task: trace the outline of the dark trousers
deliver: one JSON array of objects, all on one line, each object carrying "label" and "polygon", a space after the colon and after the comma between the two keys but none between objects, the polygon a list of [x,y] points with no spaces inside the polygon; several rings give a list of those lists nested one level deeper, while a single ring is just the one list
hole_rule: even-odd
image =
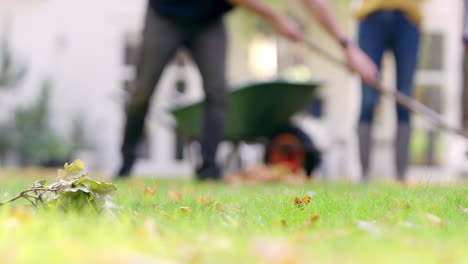
[{"label": "dark trousers", "polygon": [[[397,89],[402,93],[408,96],[412,96],[413,79],[417,64],[417,59],[419,47],[419,40],[420,36],[419,29],[400,11],[388,10],[390,11],[379,11],[370,15],[359,24],[359,47],[381,68],[383,54],[387,50],[391,50],[395,56],[397,81]],[[362,89],[362,102],[360,118],[361,122],[371,123],[373,121],[375,109],[377,105],[379,97],[379,93],[374,89],[363,84]],[[403,107],[397,104],[397,118],[399,123],[409,123],[410,119],[410,112]]]},{"label": "dark trousers", "polygon": [[201,152],[204,163],[214,165],[217,148],[223,136],[227,111],[226,70],[226,50],[227,40],[225,26],[221,19],[210,24],[198,25],[181,24],[159,16],[153,9],[148,8],[144,30],[144,38],[139,63],[137,67],[136,87],[127,106],[123,142],[121,149],[125,167],[129,171],[136,157],[136,148],[142,138],[145,119],[149,109],[152,96],[165,67],[175,55],[179,48],[184,47],[189,51],[201,74],[204,92],[206,97],[205,102],[200,137]]},{"label": "dark trousers", "polygon": [[[372,60],[381,68],[382,60],[385,50],[392,50],[396,63],[397,87],[398,91],[408,96],[412,96],[414,74],[416,69],[420,35],[419,29],[405,16],[403,12],[396,10],[386,10],[375,12],[364,19],[359,26],[359,44],[363,51],[367,53]],[[364,84],[362,86],[362,100],[360,118],[360,122],[358,130],[361,164],[363,172],[363,180],[368,180],[369,164],[372,145],[372,123],[374,119],[374,113],[380,97],[378,91]],[[395,140],[395,155],[397,178],[402,181],[405,179],[409,160],[409,149],[411,129],[410,126],[410,111],[397,104],[396,109],[398,123]]]}]

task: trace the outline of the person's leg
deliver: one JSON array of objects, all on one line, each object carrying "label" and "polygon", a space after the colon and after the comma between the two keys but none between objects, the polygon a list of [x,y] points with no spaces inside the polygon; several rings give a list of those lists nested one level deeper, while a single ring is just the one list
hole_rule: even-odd
[{"label": "person's leg", "polygon": [[198,169],[197,174],[198,178],[202,179],[207,178],[218,178],[221,176],[218,168],[216,164],[216,154],[218,146],[224,135],[225,127],[227,116],[228,99],[226,83],[226,54],[227,38],[224,24],[221,20],[209,26],[200,31],[197,31],[194,37],[188,46],[193,58],[199,69],[202,77],[205,95],[205,99],[200,137],[201,152],[203,160],[202,166]]},{"label": "person's leg", "polygon": [[[365,84],[362,84],[362,97],[361,106],[358,129],[358,137],[360,153],[360,159],[362,171],[362,180],[367,181],[369,177],[370,154],[372,147],[372,123],[374,116],[375,109],[378,103],[379,95],[377,91]],[[380,70],[382,58],[385,50],[385,32],[384,25],[379,13],[370,16],[362,21],[359,26],[359,46],[377,65]]]},{"label": "person's leg", "polygon": [[[412,96],[414,75],[416,69],[418,56],[420,32],[416,25],[411,22],[401,13],[396,18],[394,32],[394,42],[393,49],[396,61],[397,83],[397,89],[402,93],[408,96]],[[409,148],[411,132],[411,112],[397,103],[396,109],[398,122],[395,141],[395,155],[397,179],[404,182],[409,161]]]},{"label": "person's leg", "polygon": [[183,39],[182,33],[176,25],[159,17],[150,7],[148,9],[143,36],[143,41],[140,53],[139,62],[137,66],[136,89],[132,92],[131,97],[126,107],[126,111],[123,141],[121,149],[123,162],[118,174],[120,176],[126,176],[130,173],[136,158],[136,149],[142,137],[144,126],[146,116],[150,105],[150,101],[155,88],[166,65],[174,55],[181,44]]}]

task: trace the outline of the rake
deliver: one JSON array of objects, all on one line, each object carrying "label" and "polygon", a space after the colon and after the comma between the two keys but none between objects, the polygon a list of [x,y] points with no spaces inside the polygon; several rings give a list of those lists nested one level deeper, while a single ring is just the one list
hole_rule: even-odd
[{"label": "rake", "polygon": [[[381,94],[386,97],[392,98],[400,105],[413,112],[418,114],[422,116],[436,127],[440,129],[460,136],[467,140],[468,140],[468,132],[458,127],[453,126],[448,123],[441,115],[432,109],[416,100],[402,93],[397,90],[393,90],[387,89],[378,81],[369,85],[369,86],[376,90]],[[305,44],[310,50],[315,52],[334,64],[346,69],[350,70],[347,63],[331,54],[327,51],[322,48],[309,40],[305,40]]]}]

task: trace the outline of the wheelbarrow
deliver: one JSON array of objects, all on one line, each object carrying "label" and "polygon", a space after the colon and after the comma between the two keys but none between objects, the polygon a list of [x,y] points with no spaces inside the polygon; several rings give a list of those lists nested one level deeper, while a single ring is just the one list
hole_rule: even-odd
[{"label": "wheelbarrow", "polygon": [[[264,162],[269,165],[281,164],[293,171],[304,169],[308,175],[320,164],[320,153],[314,145],[312,140],[307,134],[297,127],[291,125],[291,117],[311,103],[319,83],[293,83],[281,81],[250,84],[231,90],[229,94],[229,105],[227,126],[224,140],[233,143],[236,147],[240,142],[261,143],[265,146]],[[185,139],[195,140],[199,134],[202,115],[203,101],[175,108],[170,111],[177,123],[177,130]]]}]

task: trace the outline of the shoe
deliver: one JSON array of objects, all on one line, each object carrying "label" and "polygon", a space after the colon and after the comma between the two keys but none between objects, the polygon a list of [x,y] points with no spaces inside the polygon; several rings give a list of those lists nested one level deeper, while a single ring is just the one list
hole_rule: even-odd
[{"label": "shoe", "polygon": [[219,167],[215,165],[211,165],[204,163],[202,166],[196,169],[196,178],[199,180],[204,181],[209,180],[213,180],[217,181],[222,179],[221,174]]},{"label": "shoe", "polygon": [[131,160],[124,160],[121,167],[118,172],[116,178],[126,178],[130,177],[130,175],[132,168],[134,164],[134,159],[129,159]]}]

